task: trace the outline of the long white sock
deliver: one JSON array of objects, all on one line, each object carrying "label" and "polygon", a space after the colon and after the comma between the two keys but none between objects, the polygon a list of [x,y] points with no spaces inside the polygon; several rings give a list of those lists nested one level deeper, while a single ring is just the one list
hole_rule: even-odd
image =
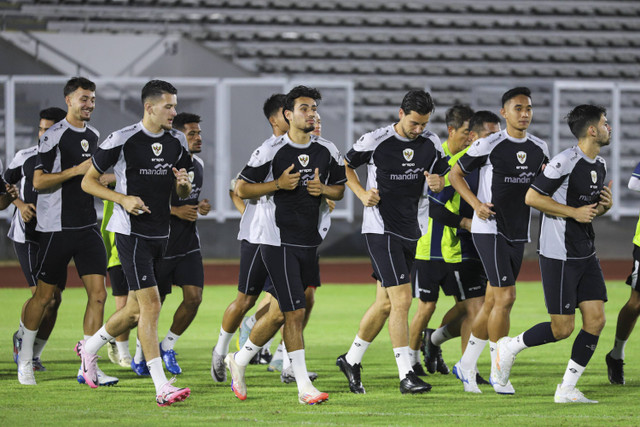
[{"label": "long white sock", "polygon": [[260,351],[262,347],[256,345],[248,338],[243,346],[235,355],[235,359],[238,364],[242,366],[246,366],[249,365],[251,359]]},{"label": "long white sock", "polygon": [[487,340],[483,340],[478,338],[471,334],[465,351],[460,360],[460,365],[463,370],[470,370],[475,368],[478,360],[487,343]]},{"label": "long white sock", "polygon": [[565,388],[574,388],[585,369],[585,367],[579,365],[571,359],[564,374],[561,386]]},{"label": "long white sock", "polygon": [[283,350],[284,344],[281,342],[278,346],[273,356],[272,361],[273,362],[277,360],[283,360],[283,364],[284,363],[283,354]]},{"label": "long white sock", "polygon": [[627,340],[620,340],[617,338],[615,338],[614,346],[610,353],[612,358],[618,360],[624,360],[625,355],[624,351],[625,345],[626,347]]},{"label": "long white sock", "polygon": [[404,346],[406,347],[393,348],[395,359],[398,367],[398,371],[400,380],[403,380],[410,371],[412,371],[412,366],[410,361],[409,350],[409,346]]},{"label": "long white sock", "polygon": [[254,314],[248,318],[244,323],[249,329],[252,329],[256,322],[257,321],[256,318],[255,314]]},{"label": "long white sock", "polygon": [[114,338],[106,331],[106,327],[104,324],[94,335],[88,338],[85,337],[84,351],[90,354],[97,354],[98,350],[108,342]]},{"label": "long white sock", "polygon": [[411,366],[413,366],[420,362],[419,356],[420,354],[420,350],[414,350],[410,348],[409,351]]},{"label": "long white sock", "polygon": [[301,349],[288,353],[291,360],[291,364],[294,374],[298,388],[299,393],[307,392],[310,388],[314,388],[308,376],[305,358],[305,349]]},{"label": "long white sock", "polygon": [[448,325],[444,325],[433,332],[430,339],[432,344],[437,346],[441,346],[445,342],[453,338],[453,337],[449,332],[447,328]]},{"label": "long white sock", "polygon": [[180,335],[178,335],[169,330],[164,338],[161,343],[161,346],[164,351],[168,351],[173,349],[176,343],[180,337]]},{"label": "long white sock", "polygon": [[20,340],[23,337],[24,331],[25,328],[23,323],[22,320],[20,320],[19,325],[17,336]]},{"label": "long white sock", "polygon": [[18,362],[23,363],[30,362],[33,358],[33,352],[34,342],[36,338],[37,330],[33,331],[28,329],[25,327],[23,331],[22,343],[20,350],[18,354]]},{"label": "long white sock", "polygon": [[148,368],[156,389],[156,394],[159,394],[161,387],[168,382],[167,378],[164,371],[161,358],[158,357],[146,362]]},{"label": "long white sock", "polygon": [[286,349],[284,342],[282,344],[282,352],[283,362],[282,371],[283,371],[289,367],[290,365],[291,367],[291,360],[289,355]]},{"label": "long white sock", "polygon": [[366,351],[371,343],[363,340],[356,335],[352,345],[346,355],[346,361],[351,365],[360,364]]},{"label": "long white sock", "polygon": [[517,354],[521,351],[528,347],[524,344],[524,342],[523,338],[524,332],[513,338],[508,342],[507,347],[509,350],[515,354]]},{"label": "long white sock", "polygon": [[495,342],[489,341],[489,345],[491,362],[492,366],[494,365],[496,357],[496,351],[497,345]]},{"label": "long white sock", "polygon": [[138,364],[142,362],[144,359],[144,355],[143,353],[141,344],[138,338],[136,338],[136,351],[134,357],[134,362]]},{"label": "long white sock", "polygon": [[36,337],[34,341],[33,352],[33,359],[40,358],[43,351],[47,343],[47,340],[41,339]]},{"label": "long white sock", "polygon": [[123,341],[116,341],[116,346],[118,350],[118,352],[121,358],[122,358],[126,356],[131,357],[129,347],[129,342],[130,341],[127,340]]},{"label": "long white sock", "polygon": [[226,332],[221,326],[218,340],[216,344],[215,349],[216,353],[222,356],[226,356],[229,352],[229,346],[233,336],[235,332]]}]

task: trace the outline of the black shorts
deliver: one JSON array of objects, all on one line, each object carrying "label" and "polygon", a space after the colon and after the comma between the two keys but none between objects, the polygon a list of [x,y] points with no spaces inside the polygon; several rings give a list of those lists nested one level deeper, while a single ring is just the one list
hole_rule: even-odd
[{"label": "black shorts", "polygon": [[[13,242],[15,252],[26,280],[29,287],[37,286],[37,280],[36,275],[38,271],[38,261],[39,243],[31,241],[26,241],[25,243]],[[57,285],[59,289],[64,290],[66,285],[67,270],[65,268],[64,277]]]},{"label": "black shorts", "polygon": [[129,292],[129,287],[121,264],[110,267],[107,271],[109,275],[112,292],[112,296],[127,296]]},{"label": "black shorts", "polygon": [[487,278],[481,261],[472,259],[466,260],[459,263],[453,263],[447,264],[453,277],[456,288],[456,297],[461,301],[484,296],[486,292]]},{"label": "black shorts", "polygon": [[164,296],[171,293],[172,285],[182,286],[186,284],[203,288],[204,282],[204,276],[202,256],[200,249],[185,255],[162,259],[157,268],[157,274],[158,290],[160,295]]},{"label": "black shorts", "polygon": [[626,283],[631,286],[631,288],[637,291],[640,291],[640,288],[637,286],[638,282],[638,273],[640,266],[640,247],[634,244],[633,255],[633,260],[634,260],[631,274],[630,274],[626,280]]},{"label": "black shorts", "polygon": [[156,273],[157,264],[161,261],[163,255],[166,249],[168,239],[146,239],[135,236],[116,233],[116,245],[123,270],[130,290],[138,290],[157,286]]},{"label": "black shorts", "polygon": [[417,242],[400,238],[390,234],[380,234],[366,233],[364,237],[371,260],[375,278],[380,281],[383,287],[388,287],[411,283],[410,274],[415,258],[415,254]]},{"label": "black shorts", "polygon": [[442,287],[444,293],[449,296],[456,295],[456,284],[447,263],[441,260],[426,260],[416,259],[413,266],[411,274],[411,278],[413,297],[418,298],[423,302],[435,302],[438,300],[440,287]]},{"label": "black shorts", "polygon": [[511,242],[507,240],[500,234],[488,234],[472,233],[472,239],[483,264],[484,270],[491,286],[498,287],[515,286],[516,281],[522,264],[524,251],[524,242]]},{"label": "black shorts", "polygon": [[107,262],[105,246],[99,230],[96,226],[71,231],[49,232],[40,232],[39,268],[37,278],[48,284],[57,284],[66,281],[67,267],[70,261],[74,260],[77,272],[80,277],[94,274],[106,276]]},{"label": "black shorts", "polygon": [[263,291],[268,275],[267,270],[264,265],[260,251],[260,245],[250,243],[246,240],[242,240],[241,245],[240,268],[238,286],[238,291],[246,295],[258,295]]},{"label": "black shorts", "polygon": [[595,300],[607,302],[607,294],[605,282],[598,258],[594,255],[586,259],[568,260],[564,261],[545,257],[540,255],[539,259],[546,305],[549,314],[571,315],[575,313],[575,309],[581,302]]},{"label": "black shorts", "polygon": [[278,300],[281,312],[294,311],[306,307],[306,301],[304,292],[307,286],[319,286],[319,267],[316,247],[277,246],[261,245],[260,248],[263,261],[268,271],[269,276],[273,284],[271,293]]}]

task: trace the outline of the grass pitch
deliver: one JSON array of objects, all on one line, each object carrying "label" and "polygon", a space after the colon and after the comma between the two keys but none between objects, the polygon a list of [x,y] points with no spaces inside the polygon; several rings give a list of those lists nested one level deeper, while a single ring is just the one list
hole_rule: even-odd
[{"label": "grass pitch", "polygon": [[[604,357],[612,346],[618,310],[629,296],[629,287],[620,282],[609,282],[609,302],[605,305],[608,321],[594,356],[578,385],[587,397],[601,401],[596,405],[552,403],[555,387],[561,380],[569,358],[574,337],[581,325],[579,315],[573,337],[560,342],[526,350],[519,355],[513,369],[511,379],[516,391],[514,396],[496,395],[490,386],[482,386],[483,395],[463,393],[462,384],[452,375],[431,375],[426,379],[434,389],[425,395],[401,395],[398,390],[399,381],[387,330],[382,331],[365,356],[362,375],[367,395],[349,394],[346,380],[335,365],[335,357],[347,351],[357,330],[359,320],[376,295],[374,285],[325,285],[318,290],[313,315],[305,334],[308,369],[320,374],[315,386],[331,395],[328,403],[315,407],[298,405],[296,384],[281,384],[278,374],[267,372],[264,366],[250,366],[247,370],[248,398],[244,403],[236,399],[228,384],[215,384],[209,375],[211,349],[217,338],[223,311],[236,294],[234,286],[207,287],[198,317],[177,344],[178,360],[184,372],[178,379],[177,385],[190,387],[193,395],[186,401],[167,408],[158,408],[154,400],[155,392],[150,378],[137,376],[130,370],[111,364],[102,348],[100,366],[105,372],[120,378],[118,386],[92,389],[75,381],[80,361],[72,350],[75,342],[82,337],[82,321],[86,297],[83,289],[69,289],[64,292],[57,325],[43,354],[43,362],[49,371],[36,374],[37,387],[22,386],[17,382],[16,368],[11,358],[11,336],[16,329],[21,306],[30,293],[25,289],[0,289],[0,299],[5,307],[0,314],[0,425],[118,424],[122,425],[207,424],[239,425],[256,422],[263,424],[372,425],[462,425],[638,425],[637,404],[640,393],[640,337],[634,332],[626,348],[626,386],[613,386],[608,382]],[[522,283],[517,286],[518,297],[512,313],[511,336],[517,334],[534,324],[548,319],[540,283]],[[161,339],[168,329],[174,309],[180,301],[180,290],[175,288],[174,294],[168,297],[161,315],[159,332]],[[451,369],[460,356],[460,340],[456,339],[442,345],[444,357]],[[442,296],[431,326],[437,325],[451,302],[451,298]],[[480,372],[488,379],[490,366],[487,348],[479,362]],[[107,318],[114,309],[113,298],[109,298],[105,312]]]}]

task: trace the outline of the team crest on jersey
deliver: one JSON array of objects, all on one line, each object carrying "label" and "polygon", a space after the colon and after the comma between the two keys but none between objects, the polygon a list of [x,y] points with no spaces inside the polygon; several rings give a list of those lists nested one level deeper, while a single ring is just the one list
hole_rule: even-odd
[{"label": "team crest on jersey", "polygon": [[189,171],[191,172],[188,172],[188,177],[190,182],[193,182],[195,175],[193,171]]},{"label": "team crest on jersey", "polygon": [[591,175],[591,179],[594,184],[597,182],[597,172],[594,170],[593,169],[590,173]]},{"label": "team crest on jersey", "polygon": [[516,153],[517,159],[518,160],[520,164],[524,164],[526,161],[527,157],[527,153],[523,151],[520,151]]},{"label": "team crest on jersey", "polygon": [[87,152],[89,148],[89,142],[85,139],[83,139],[80,143],[81,146],[84,151]]},{"label": "team crest on jersey", "polygon": [[298,159],[300,163],[303,167],[306,167],[308,165],[309,161],[309,156],[305,154],[302,154],[298,156]]},{"label": "team crest on jersey", "polygon": [[160,155],[163,149],[163,147],[161,143],[153,143],[151,147],[155,155],[158,156]]},{"label": "team crest on jersey", "polygon": [[410,149],[405,149],[404,151],[403,149],[403,154],[404,158],[408,161],[411,161],[414,155],[414,150]]}]

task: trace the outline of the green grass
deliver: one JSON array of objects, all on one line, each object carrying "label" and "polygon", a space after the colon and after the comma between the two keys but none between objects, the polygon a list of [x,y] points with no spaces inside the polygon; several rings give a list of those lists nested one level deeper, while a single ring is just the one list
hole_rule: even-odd
[{"label": "green grass", "polygon": [[[156,407],[152,380],[135,376],[132,371],[110,364],[105,349],[101,349],[103,371],[120,378],[119,385],[92,390],[75,382],[79,361],[73,350],[74,343],[83,336],[81,326],[86,298],[83,289],[70,289],[64,292],[58,322],[43,356],[48,372],[35,374],[39,386],[26,388],[17,382],[15,365],[11,359],[11,336],[16,328],[20,309],[29,292],[25,289],[0,289],[0,299],[5,307],[0,313],[0,383],[3,388],[0,400],[0,425],[36,425],[84,424],[157,425],[164,422],[186,425],[258,423],[267,424],[370,425],[456,425],[473,423],[479,425],[638,425],[637,406],[640,395],[639,338],[633,334],[627,346],[626,386],[613,386],[608,383],[604,356],[612,346],[617,312],[629,295],[629,288],[621,282],[609,282],[609,300],[606,307],[608,321],[594,356],[578,385],[586,396],[601,401],[598,405],[559,405],[553,403],[553,394],[563,375],[580,322],[571,338],[561,342],[526,350],[518,356],[511,378],[516,391],[514,396],[497,396],[490,387],[482,386],[483,395],[463,393],[461,383],[452,375],[432,375],[426,380],[434,386],[429,394],[405,397],[399,393],[397,372],[386,327],[371,346],[364,359],[363,382],[367,390],[366,396],[349,394],[346,380],[335,366],[335,358],[349,349],[362,314],[374,299],[374,285],[326,285],[318,290],[313,316],[305,333],[308,368],[320,374],[315,386],[330,394],[330,402],[317,407],[298,405],[296,384],[282,385],[277,374],[267,372],[264,366],[250,366],[247,371],[248,399],[242,403],[235,398],[228,384],[215,384],[209,375],[211,349],[217,338],[223,310],[235,295],[237,288],[230,286],[207,287],[198,317],[177,344],[178,359],[184,372],[176,385],[190,387],[193,395],[185,402],[166,408]],[[512,314],[511,336],[547,318],[540,284],[523,283],[518,285],[518,298]],[[159,334],[164,337],[180,295],[178,291],[168,298],[160,320]],[[459,339],[443,344],[443,355],[451,368],[460,356]],[[450,298],[443,298],[431,324],[436,324],[450,304]],[[489,377],[489,356],[486,350],[479,363],[480,372]],[[113,298],[108,298],[106,314],[113,312]]]}]

